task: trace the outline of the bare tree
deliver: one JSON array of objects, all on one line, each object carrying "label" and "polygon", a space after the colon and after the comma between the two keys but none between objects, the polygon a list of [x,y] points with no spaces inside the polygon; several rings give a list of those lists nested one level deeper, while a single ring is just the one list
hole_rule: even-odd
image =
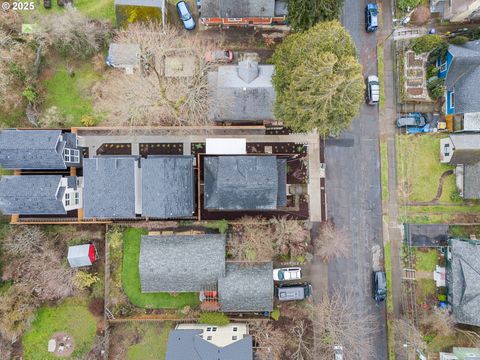
[{"label": "bare tree", "polygon": [[314,335],[315,333],[315,359],[329,360],[334,358],[334,346],[338,345],[343,347],[345,353],[349,354],[349,358],[356,359],[366,359],[373,358],[374,350],[372,340],[378,329],[378,324],[376,318],[360,306],[356,304],[354,295],[348,292],[344,293],[336,291],[329,295],[325,295],[320,302],[313,307],[312,316]]},{"label": "bare tree", "polygon": [[345,258],[350,254],[351,250],[351,245],[350,240],[344,232],[338,229],[334,226],[333,222],[329,221],[321,225],[320,231],[319,238],[315,240],[316,254],[325,261],[328,261],[334,258]]},{"label": "bare tree", "polygon": [[198,36],[186,34],[170,27],[162,29],[160,24],[150,22],[133,24],[115,38],[115,43],[132,44],[138,44],[141,51],[141,57],[142,69],[131,74],[126,74],[115,71],[106,76],[106,81],[98,85],[95,90],[97,100],[96,105],[99,111],[105,114],[105,123],[112,126],[124,126],[131,127],[142,126],[146,127],[151,126],[204,125],[210,123],[209,114],[214,109],[221,112],[228,102],[224,97],[219,104],[210,104],[208,94],[208,72],[214,69],[212,64],[205,62],[204,58],[205,52],[212,49],[216,45],[201,40]]},{"label": "bare tree", "polygon": [[281,253],[285,255],[289,255],[293,257],[301,255],[305,253],[308,246],[309,232],[299,221],[291,220],[286,216],[281,217],[270,219],[273,229],[273,237],[276,243],[276,247],[279,251]]},{"label": "bare tree", "polygon": [[412,323],[404,319],[395,319],[393,323],[393,331],[395,335],[394,340],[395,352],[401,357],[405,356],[405,360],[410,358],[410,353],[418,351],[423,351],[426,346],[421,333]]},{"label": "bare tree", "polygon": [[438,335],[446,337],[452,335],[455,331],[455,323],[452,316],[447,309],[434,308],[423,317],[421,321],[422,328],[424,328],[429,332]]},{"label": "bare tree", "polygon": [[244,217],[238,222],[240,223],[233,226],[233,232],[229,237],[227,244],[227,251],[231,256],[237,260],[262,261],[272,260],[275,255],[275,251],[274,247],[275,243],[270,226],[266,220],[260,217]]},{"label": "bare tree", "polygon": [[254,321],[249,324],[250,331],[254,338],[257,344],[256,354],[259,359],[263,360],[278,359],[280,358],[285,346],[286,336],[280,329],[274,327],[271,322],[263,321]]},{"label": "bare tree", "polygon": [[7,253],[13,256],[28,256],[36,252],[42,251],[42,246],[47,240],[45,235],[38,226],[18,225],[20,226],[11,227],[3,242],[4,248]]},{"label": "bare tree", "polygon": [[299,320],[290,330],[290,334],[293,338],[295,349],[290,358],[292,360],[308,360],[313,359],[313,349],[311,341],[307,338],[308,330],[308,322],[304,320]]}]

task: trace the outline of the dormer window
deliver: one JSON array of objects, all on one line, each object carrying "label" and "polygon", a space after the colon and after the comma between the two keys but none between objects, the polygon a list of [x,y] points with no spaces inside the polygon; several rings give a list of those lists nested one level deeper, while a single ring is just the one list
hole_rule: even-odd
[{"label": "dormer window", "polygon": [[80,151],[75,149],[70,149],[66,148],[65,150],[64,148],[64,161],[70,163],[79,163],[80,161]]}]

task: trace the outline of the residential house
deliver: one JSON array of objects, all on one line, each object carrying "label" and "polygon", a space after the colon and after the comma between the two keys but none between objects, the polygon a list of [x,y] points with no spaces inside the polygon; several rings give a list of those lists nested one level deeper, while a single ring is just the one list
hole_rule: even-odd
[{"label": "residential house", "polygon": [[430,8],[432,13],[439,13],[442,18],[451,22],[468,22],[473,20],[477,20],[480,14],[480,0],[431,0],[430,4]]},{"label": "residential house", "polygon": [[272,275],[273,267],[272,262],[255,263],[235,262],[229,262],[225,260],[225,235],[213,234],[207,235],[176,235],[142,236],[140,249],[139,266],[141,289],[143,293],[160,292],[214,292],[218,289],[218,299],[208,299],[218,302],[218,308],[224,312],[273,312],[273,280]]},{"label": "residential house", "polygon": [[236,123],[241,122],[259,122],[275,120],[273,112],[273,105],[275,101],[275,91],[272,84],[272,78],[274,71],[274,65],[259,65],[257,61],[246,60],[240,61],[238,65],[229,65],[219,66],[217,71],[208,73],[209,105],[209,118],[215,121],[232,122]]},{"label": "residential house", "polygon": [[287,205],[286,191],[286,160],[270,155],[258,155],[256,156],[204,156],[204,208],[210,210],[274,210]]},{"label": "residential house", "polygon": [[469,325],[480,326],[480,241],[457,239],[450,239],[449,244],[447,258],[447,275],[446,280],[448,292],[447,299],[450,308],[455,322]]},{"label": "residential house", "polygon": [[480,134],[454,134],[440,140],[440,162],[456,166],[455,172],[456,178],[456,183],[461,195],[466,199],[480,199]]},{"label": "residential house", "polygon": [[209,26],[213,25],[236,26],[250,26],[263,25],[284,24],[286,20],[287,8],[285,0],[202,0],[201,9],[200,22],[205,25]]},{"label": "residential house", "polygon": [[439,355],[440,355],[440,359],[438,360],[480,360],[480,348],[472,348],[458,347],[454,347],[451,353],[440,352]]},{"label": "residential house", "polygon": [[176,329],[171,331],[169,335],[165,360],[253,360],[253,340],[248,331],[245,324],[239,324],[233,323],[227,326],[214,326],[198,324],[184,324],[178,325]]},{"label": "residential house", "polygon": [[21,130],[7,129],[0,131],[0,164],[4,169],[35,170],[60,170],[69,167],[80,167],[82,158],[81,149],[78,147],[76,134],[59,130]]},{"label": "residential house", "polygon": [[65,215],[70,211],[79,209],[82,205],[82,190],[83,182],[81,178],[73,177],[72,176],[64,177],[60,175],[22,175],[20,176],[2,176],[0,180],[0,210],[3,214],[38,215]]},{"label": "residential house", "polygon": [[463,131],[467,132],[476,131],[480,131],[480,93],[476,90],[480,81],[480,41],[470,41],[463,45],[450,45],[444,59],[438,59],[437,64],[440,68],[439,77],[445,79],[446,90],[445,97],[445,109],[447,128],[452,131]]},{"label": "residential house", "polygon": [[117,24],[126,24],[138,21],[147,21],[161,18],[163,26],[165,26],[167,8],[166,7],[166,0],[115,0],[114,4],[115,6],[115,12]]},{"label": "residential house", "polygon": [[138,44],[124,44],[110,43],[106,64],[109,66],[116,68],[124,69],[127,74],[133,74],[134,71],[140,69],[140,60],[141,52],[140,48]]}]

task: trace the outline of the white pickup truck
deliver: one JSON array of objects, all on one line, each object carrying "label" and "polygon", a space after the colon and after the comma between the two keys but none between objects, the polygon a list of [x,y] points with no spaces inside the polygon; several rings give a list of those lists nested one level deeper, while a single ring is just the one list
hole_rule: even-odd
[{"label": "white pickup truck", "polygon": [[301,274],[301,268],[299,267],[292,267],[290,268],[284,268],[274,269],[273,272],[273,279],[276,281],[282,281],[297,280],[301,279],[302,275]]}]

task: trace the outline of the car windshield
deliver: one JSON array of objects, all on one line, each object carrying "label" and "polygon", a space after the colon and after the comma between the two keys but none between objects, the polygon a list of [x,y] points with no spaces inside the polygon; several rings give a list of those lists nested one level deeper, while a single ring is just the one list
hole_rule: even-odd
[{"label": "car windshield", "polygon": [[189,20],[191,17],[189,13],[188,9],[185,4],[185,3],[182,2],[178,4],[178,6],[180,11],[181,17],[182,20],[185,21]]},{"label": "car windshield", "polygon": [[284,280],[284,276],[283,271],[279,271],[278,274],[278,279],[280,280]]},{"label": "car windshield", "polygon": [[230,55],[229,51],[224,51],[224,55],[227,57],[231,56]]}]

